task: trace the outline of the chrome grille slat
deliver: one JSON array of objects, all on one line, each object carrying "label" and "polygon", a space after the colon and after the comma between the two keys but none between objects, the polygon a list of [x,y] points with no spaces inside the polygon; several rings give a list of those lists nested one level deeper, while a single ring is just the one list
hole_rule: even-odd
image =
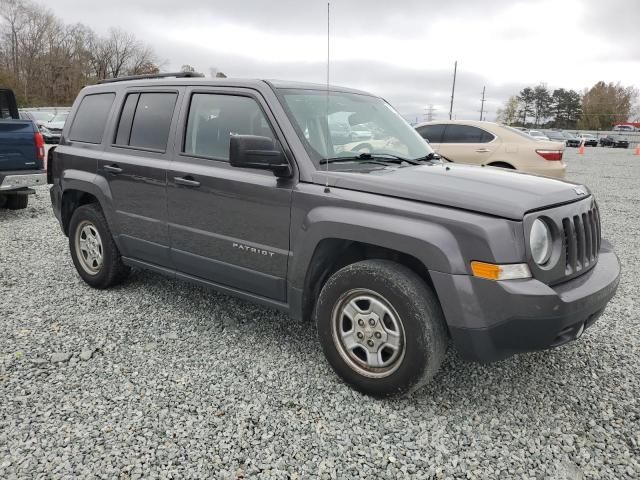
[{"label": "chrome grille slat", "polygon": [[585,259],[584,263],[586,267],[593,261],[592,242],[591,225],[588,219],[587,213],[582,213],[582,223],[584,228],[585,242]]},{"label": "chrome grille slat", "polygon": [[576,271],[577,263],[577,242],[573,222],[568,218],[564,218],[563,222],[565,233],[567,240],[567,266],[566,270],[567,274],[571,274]]},{"label": "chrome grille slat", "polygon": [[575,233],[577,242],[577,260],[576,271],[580,271],[581,269],[585,267],[585,240],[584,227],[582,224],[581,217],[577,215],[573,217],[575,229]]}]

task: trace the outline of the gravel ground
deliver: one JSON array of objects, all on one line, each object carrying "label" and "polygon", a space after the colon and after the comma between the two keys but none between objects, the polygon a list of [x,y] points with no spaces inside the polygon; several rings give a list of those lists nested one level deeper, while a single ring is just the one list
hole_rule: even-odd
[{"label": "gravel ground", "polygon": [[341,383],[324,360],[312,325],[292,321],[277,312],[147,272],[135,271],[126,284],[110,291],[94,291],[81,282],[73,268],[66,242],[52,214],[46,188],[40,189],[26,211],[0,213],[0,478],[438,478],[519,479],[640,478],[639,374],[639,319],[640,223],[640,158],[627,151],[596,148],[581,157],[568,152],[569,178],[589,185],[599,198],[605,235],[615,244],[624,269],[618,294],[601,319],[579,340],[556,350],[522,355],[488,366],[463,362],[451,348],[444,365],[432,385],[403,400],[381,401],[362,396]]}]

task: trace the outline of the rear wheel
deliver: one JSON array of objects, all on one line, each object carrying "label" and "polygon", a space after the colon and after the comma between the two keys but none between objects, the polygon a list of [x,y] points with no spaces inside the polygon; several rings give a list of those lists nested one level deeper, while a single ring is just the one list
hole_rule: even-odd
[{"label": "rear wheel", "polygon": [[338,375],[355,389],[367,394],[381,397],[398,396],[412,392],[428,382],[434,376],[441,364],[446,352],[448,338],[443,314],[436,296],[420,277],[405,266],[387,260],[366,260],[345,267],[331,276],[321,291],[315,311],[319,338],[324,352],[329,362]]},{"label": "rear wheel", "polygon": [[493,162],[495,163],[490,163],[489,166],[494,167],[500,168],[509,169],[515,170],[515,167],[505,162]]},{"label": "rear wheel", "polygon": [[99,206],[95,204],[89,204],[78,207],[74,212],[71,219],[69,229],[69,243],[71,255],[76,269],[81,277],[86,283],[95,288],[107,288],[123,281],[129,273],[129,268],[122,263],[120,253],[114,241],[103,213]]}]

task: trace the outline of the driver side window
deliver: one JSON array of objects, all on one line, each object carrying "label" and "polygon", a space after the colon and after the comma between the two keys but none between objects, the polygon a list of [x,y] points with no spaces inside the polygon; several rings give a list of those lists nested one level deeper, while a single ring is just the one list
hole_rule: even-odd
[{"label": "driver side window", "polygon": [[190,155],[228,161],[229,156],[230,136],[235,135],[252,135],[275,138],[270,125],[259,105],[253,98],[242,96],[220,94],[194,93],[191,98],[183,152]]}]

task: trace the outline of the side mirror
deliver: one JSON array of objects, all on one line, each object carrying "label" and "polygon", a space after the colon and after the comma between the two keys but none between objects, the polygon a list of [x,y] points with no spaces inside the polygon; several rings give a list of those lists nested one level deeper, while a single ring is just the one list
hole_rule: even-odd
[{"label": "side mirror", "polygon": [[273,171],[277,177],[290,177],[292,174],[291,167],[287,161],[282,151],[274,140],[268,137],[249,135],[231,135],[230,142],[229,160],[231,165],[235,167],[269,170]]}]

